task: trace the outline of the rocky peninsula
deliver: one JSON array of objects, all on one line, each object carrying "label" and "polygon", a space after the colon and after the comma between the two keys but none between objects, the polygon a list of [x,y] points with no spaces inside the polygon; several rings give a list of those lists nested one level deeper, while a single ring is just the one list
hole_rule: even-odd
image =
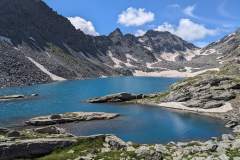
[{"label": "rocky peninsula", "polygon": [[110,103],[108,102],[134,103],[152,105],[174,109],[181,110],[203,114],[212,116],[228,120],[239,122],[240,118],[239,106],[240,98],[240,74],[238,68],[240,68],[240,64],[236,63],[232,63],[231,65],[228,64],[224,66],[218,71],[211,71],[201,74],[197,76],[185,79],[177,83],[172,85],[169,90],[163,93],[158,93],[147,95],[141,94],[137,95],[128,93],[119,93],[106,96],[102,97],[94,98],[87,101],[87,102],[92,103]]}]

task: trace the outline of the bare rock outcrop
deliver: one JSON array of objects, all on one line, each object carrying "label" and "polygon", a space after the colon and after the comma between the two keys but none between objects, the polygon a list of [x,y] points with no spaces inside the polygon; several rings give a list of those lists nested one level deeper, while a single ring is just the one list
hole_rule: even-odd
[{"label": "bare rock outcrop", "polygon": [[24,122],[28,125],[39,126],[51,125],[55,124],[68,123],[78,121],[82,121],[101,120],[107,120],[115,118],[119,116],[119,114],[112,113],[96,112],[69,112],[71,113],[66,113],[62,114],[52,115],[37,117],[33,118],[28,121]]},{"label": "bare rock outcrop", "polygon": [[61,139],[49,139],[46,138],[42,139],[36,139],[24,140],[20,140],[13,142],[9,142],[1,143],[0,146],[0,160],[8,160],[20,158],[30,158],[48,154],[57,149],[63,148],[68,146],[72,145],[77,142],[76,140],[72,139],[65,139],[67,138]]},{"label": "bare rock outcrop", "polygon": [[105,96],[101,97],[94,98],[90,99],[87,100],[88,103],[107,103],[122,102],[138,99],[146,98],[147,96],[148,95],[140,94],[135,94],[127,93],[123,92],[125,93],[118,93]]}]

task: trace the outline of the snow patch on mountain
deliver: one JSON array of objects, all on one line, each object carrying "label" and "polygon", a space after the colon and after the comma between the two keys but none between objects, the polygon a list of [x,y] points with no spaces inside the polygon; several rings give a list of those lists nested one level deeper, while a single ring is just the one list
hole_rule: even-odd
[{"label": "snow patch on mountain", "polygon": [[148,46],[144,46],[144,48],[150,51],[154,50],[152,48]]},{"label": "snow patch on mountain", "polygon": [[161,54],[161,58],[167,61],[171,61],[174,62],[177,60],[175,60],[178,55],[179,57],[179,53],[171,53],[165,52]]},{"label": "snow patch on mountain", "polygon": [[195,50],[190,50],[188,49],[184,54],[185,59],[188,61],[190,61],[195,57],[200,54],[200,50],[199,49]]},{"label": "snow patch on mountain", "polygon": [[130,54],[126,54],[127,59],[130,59],[136,62],[139,61],[131,55]]},{"label": "snow patch on mountain", "polygon": [[50,76],[50,78],[54,81],[62,81],[67,80],[54,74],[48,71],[44,66],[40,64],[30,57],[25,57],[28,59],[37,67],[43,72],[46,74]]},{"label": "snow patch on mountain", "polygon": [[114,66],[112,67],[117,68],[123,68],[124,66],[131,67],[136,67],[130,63],[132,62],[130,61],[137,61],[137,59],[136,59],[132,56],[129,54],[126,55],[127,59],[127,62],[123,62],[123,61],[114,57],[111,51],[109,51],[108,55],[114,63]]}]

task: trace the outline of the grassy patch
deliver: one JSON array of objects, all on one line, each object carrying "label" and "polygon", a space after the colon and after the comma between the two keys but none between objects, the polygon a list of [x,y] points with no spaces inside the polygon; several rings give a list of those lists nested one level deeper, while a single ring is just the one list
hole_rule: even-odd
[{"label": "grassy patch", "polygon": [[48,155],[44,157],[38,159],[40,160],[61,160],[74,159],[80,156],[85,156],[90,153],[95,153],[100,152],[100,150],[103,146],[104,139],[102,138],[98,138],[94,139],[79,139],[77,144],[74,145],[70,147],[64,149],[60,149],[55,151],[49,155]]},{"label": "grassy patch", "polygon": [[230,158],[230,160],[233,160],[234,157],[240,157],[240,150],[238,149],[234,149],[232,150],[228,150],[227,152],[227,156],[231,157]]}]

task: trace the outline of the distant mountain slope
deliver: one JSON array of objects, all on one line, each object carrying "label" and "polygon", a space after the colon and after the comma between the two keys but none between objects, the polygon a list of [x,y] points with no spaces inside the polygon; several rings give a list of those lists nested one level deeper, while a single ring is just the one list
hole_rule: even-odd
[{"label": "distant mountain slope", "polygon": [[[37,0],[1,0],[0,3],[0,50],[1,64],[6,63],[4,67],[0,69],[0,74],[1,78],[0,82],[0,86],[25,85],[29,85],[33,83],[39,83],[52,81],[51,77],[45,73],[32,63],[27,57],[30,57],[37,62],[42,65],[51,73],[67,79],[97,77],[101,75],[119,75],[120,73],[114,70],[109,67],[90,60],[86,57],[86,53],[94,55],[94,54],[98,54],[98,50],[95,46],[93,37],[85,35],[83,32],[76,30],[66,18],[60,16],[41,1]],[[20,63],[18,64],[23,67],[17,67],[11,63]],[[34,73],[42,73],[40,74],[34,75]]]},{"label": "distant mountain slope", "polygon": [[149,72],[152,71],[161,71],[171,69],[182,71],[187,67],[204,68],[210,68],[218,64],[209,65],[204,62],[194,61],[195,57],[198,57],[199,49],[195,46],[168,32],[148,31],[145,35],[139,37],[129,34],[124,35],[118,28],[107,36],[90,36],[85,34],[81,31],[74,28],[67,18],[59,15],[40,0],[0,0],[0,87],[27,85],[50,82],[56,80],[89,78],[105,76],[124,75],[132,75],[137,70]]}]

